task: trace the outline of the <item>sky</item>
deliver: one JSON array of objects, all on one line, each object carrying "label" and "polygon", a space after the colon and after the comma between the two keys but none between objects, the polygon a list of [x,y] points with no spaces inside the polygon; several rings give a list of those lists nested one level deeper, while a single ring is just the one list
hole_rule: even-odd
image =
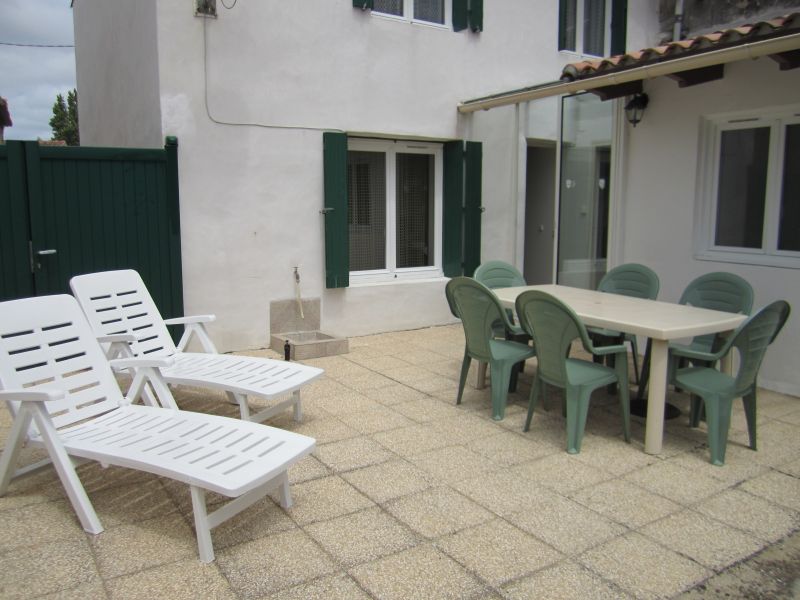
[{"label": "sky", "polygon": [[74,45],[72,11],[69,0],[0,0],[0,91],[0,95],[8,101],[13,126],[4,129],[4,139],[34,140],[38,138],[50,139],[52,134],[49,124],[57,94],[61,93],[65,99],[68,91],[76,87],[74,48],[46,48],[11,46],[4,43],[25,44]]}]

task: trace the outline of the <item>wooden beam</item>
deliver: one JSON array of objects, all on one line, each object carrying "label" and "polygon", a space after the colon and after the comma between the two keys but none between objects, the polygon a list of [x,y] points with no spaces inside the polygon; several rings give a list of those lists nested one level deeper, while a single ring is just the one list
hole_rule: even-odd
[{"label": "wooden beam", "polygon": [[591,92],[599,97],[604,101],[621,97],[634,95],[643,91],[641,79],[616,85],[595,88],[590,90]]},{"label": "wooden beam", "polygon": [[718,64],[705,67],[669,74],[668,77],[678,82],[680,88],[686,87],[721,79],[724,77],[724,64]]},{"label": "wooden beam", "polygon": [[800,67],[800,49],[796,49],[781,53],[768,55],[779,64],[781,70],[787,70]]}]

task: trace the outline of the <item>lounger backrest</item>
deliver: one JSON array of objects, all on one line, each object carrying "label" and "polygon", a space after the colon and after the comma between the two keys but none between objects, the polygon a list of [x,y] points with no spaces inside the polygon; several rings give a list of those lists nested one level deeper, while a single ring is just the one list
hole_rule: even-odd
[{"label": "lounger backrest", "polygon": [[138,339],[130,345],[134,356],[170,356],[176,353],[176,348],[163,319],[138,272],[131,270],[119,270],[80,275],[72,278],[70,282],[71,289],[81,306],[96,336],[120,334],[132,334]]},{"label": "lounger backrest", "polygon": [[[21,389],[32,390],[60,390],[66,393],[65,399],[46,403],[55,426],[59,428],[96,416],[118,407],[123,398],[108,362],[75,299],[68,295],[55,295],[0,302],[0,388],[7,390]],[[16,403],[12,403],[12,412],[16,412]]]}]

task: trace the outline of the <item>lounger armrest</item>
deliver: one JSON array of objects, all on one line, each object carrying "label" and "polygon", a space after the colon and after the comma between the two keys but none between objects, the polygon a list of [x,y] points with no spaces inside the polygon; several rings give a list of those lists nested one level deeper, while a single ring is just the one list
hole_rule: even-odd
[{"label": "lounger armrest", "polygon": [[137,341],[137,337],[131,334],[115,334],[113,335],[106,335],[97,337],[98,342],[103,343],[131,343]]},{"label": "lounger armrest", "polygon": [[206,323],[215,321],[217,317],[213,314],[208,314],[206,315],[199,315],[179,317],[175,318],[165,319],[164,323],[168,325],[185,325],[195,323]]},{"label": "lounger armrest", "polygon": [[143,368],[164,368],[174,365],[174,357],[134,357],[132,358],[122,358],[108,361],[114,370],[119,370]]},{"label": "lounger armrest", "polygon": [[206,330],[205,323],[212,322],[216,319],[215,315],[210,314],[208,315],[202,315],[181,317],[164,320],[164,323],[168,325],[184,325],[184,331],[182,336],[177,345],[177,349],[181,352],[185,351],[192,336],[196,336],[202,347],[204,352],[208,353],[217,354],[218,352]]},{"label": "lounger armrest", "polygon": [[608,346],[595,346],[592,344],[585,349],[595,355],[602,356],[612,354],[627,353],[627,349],[625,345],[621,344]]},{"label": "lounger armrest", "polygon": [[65,398],[65,392],[61,390],[35,390],[13,389],[11,390],[0,390],[0,401],[42,402],[59,400]]}]

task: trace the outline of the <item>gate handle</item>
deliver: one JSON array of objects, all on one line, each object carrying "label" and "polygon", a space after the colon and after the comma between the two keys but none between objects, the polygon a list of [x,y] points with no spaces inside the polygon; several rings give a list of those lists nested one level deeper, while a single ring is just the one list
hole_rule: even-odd
[{"label": "gate handle", "polygon": [[37,251],[37,255],[53,255],[57,253],[57,249],[45,249],[47,250],[43,250]]}]

